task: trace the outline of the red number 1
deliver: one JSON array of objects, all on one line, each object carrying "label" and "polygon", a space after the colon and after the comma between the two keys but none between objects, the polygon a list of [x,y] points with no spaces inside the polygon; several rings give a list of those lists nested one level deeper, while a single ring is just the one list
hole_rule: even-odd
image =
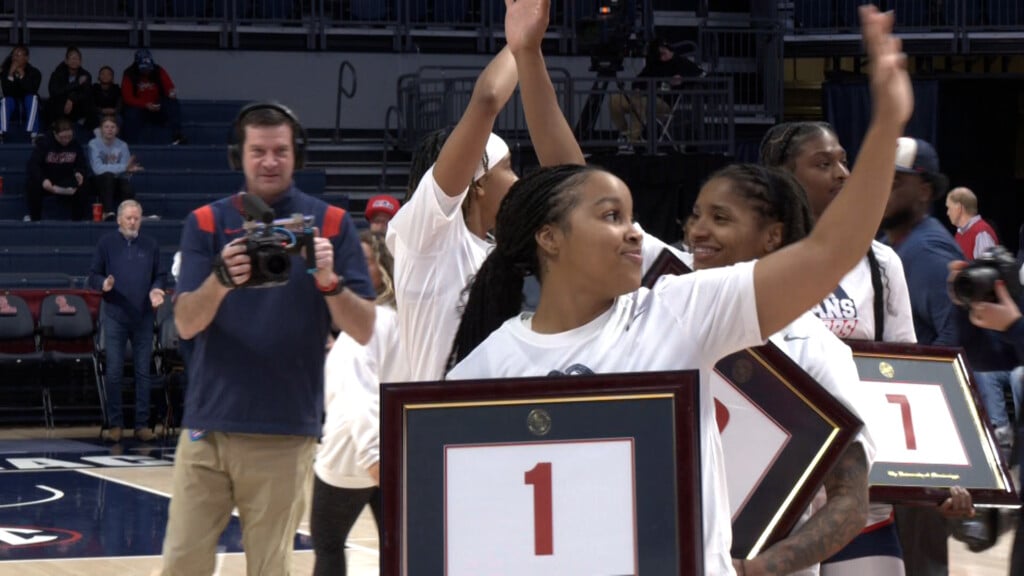
[{"label": "red number 1", "polygon": [[540,462],[532,469],[524,473],[524,483],[534,486],[535,555],[553,555],[553,525],[552,500],[551,462]]},{"label": "red number 1", "polygon": [[895,394],[887,394],[886,397],[889,403],[900,405],[905,435],[906,446],[908,450],[916,450],[916,439],[914,431],[911,407],[908,399],[905,395]]}]

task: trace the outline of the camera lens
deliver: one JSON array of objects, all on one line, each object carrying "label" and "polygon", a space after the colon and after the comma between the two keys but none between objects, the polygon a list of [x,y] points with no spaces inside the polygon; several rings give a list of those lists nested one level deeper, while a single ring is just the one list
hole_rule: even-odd
[{"label": "camera lens", "polygon": [[999,271],[993,268],[985,266],[965,269],[954,278],[952,286],[954,295],[960,304],[965,305],[976,302],[989,301],[996,302],[994,287],[996,282],[999,278]]},{"label": "camera lens", "polygon": [[264,261],[264,269],[268,276],[276,278],[287,275],[290,268],[290,255],[283,253],[274,253],[268,255]]}]

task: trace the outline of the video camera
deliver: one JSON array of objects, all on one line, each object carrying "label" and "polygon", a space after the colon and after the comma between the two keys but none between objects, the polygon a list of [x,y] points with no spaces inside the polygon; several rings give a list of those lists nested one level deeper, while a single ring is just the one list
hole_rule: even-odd
[{"label": "video camera", "polygon": [[246,235],[245,241],[246,253],[251,258],[251,275],[248,281],[238,287],[271,287],[286,284],[290,276],[292,256],[301,254],[304,248],[307,272],[311,274],[316,272],[316,261],[314,245],[315,233],[313,227],[314,217],[310,215],[294,214],[289,218],[274,220],[274,211],[261,198],[249,193],[241,193],[242,210],[247,220],[243,225]]},{"label": "video camera", "polygon": [[633,0],[592,0],[596,5],[596,13],[590,16],[579,18],[577,22],[577,40],[580,51],[589,53],[591,57],[591,71],[612,75],[616,72],[623,70],[623,60],[628,55],[642,50],[642,42],[636,38],[635,26],[629,5]]},{"label": "video camera", "polygon": [[1014,301],[1019,298],[1021,291],[1021,283],[1015,258],[1003,246],[995,246],[985,251],[981,256],[964,268],[953,278],[951,287],[954,303],[964,307],[976,302],[999,302],[995,292],[995,285],[998,280],[1002,280]]}]

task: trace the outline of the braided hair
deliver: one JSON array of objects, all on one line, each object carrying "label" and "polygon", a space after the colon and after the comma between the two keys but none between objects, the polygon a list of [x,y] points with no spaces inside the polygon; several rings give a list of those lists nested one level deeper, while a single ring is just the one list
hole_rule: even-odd
[{"label": "braided hair", "polygon": [[816,122],[802,121],[800,122],[790,122],[777,124],[768,130],[762,140],[759,149],[760,163],[765,166],[792,170],[792,164],[797,153],[807,140],[825,131],[835,135],[835,129],[828,122]]},{"label": "braided hair", "polygon": [[436,161],[451,131],[447,127],[430,133],[422,139],[413,155],[410,165],[406,197],[402,204],[408,203],[419,184],[423,176]]},{"label": "braided hair", "polygon": [[525,276],[536,275],[542,280],[542,270],[535,235],[544,225],[553,224],[565,227],[570,212],[578,201],[577,188],[590,175],[600,170],[583,165],[563,165],[538,169],[514,184],[501,203],[496,218],[495,230],[495,247],[483,263],[468,288],[468,297],[448,361],[449,370],[466,357],[506,320],[519,314],[522,308],[522,293]]},{"label": "braided hair", "polygon": [[[449,127],[436,130],[423,138],[417,147],[410,164],[406,195],[403,201],[403,205],[409,202],[425,174],[436,162],[453,128]],[[464,215],[469,210],[473,195],[469,194],[463,202],[462,207]],[[481,161],[486,173],[489,162],[488,156],[485,149]]]},{"label": "braided hair", "polygon": [[732,191],[747,200],[751,206],[765,222],[781,222],[784,226],[782,247],[800,240],[808,235],[812,229],[814,220],[806,195],[798,181],[788,171],[752,164],[733,164],[714,173],[709,180],[721,178],[729,180],[732,184]]}]

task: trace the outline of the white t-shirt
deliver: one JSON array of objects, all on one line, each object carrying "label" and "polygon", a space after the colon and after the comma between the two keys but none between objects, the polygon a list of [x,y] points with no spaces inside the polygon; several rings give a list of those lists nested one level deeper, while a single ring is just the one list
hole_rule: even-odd
[{"label": "white t-shirt", "polygon": [[[807,312],[782,330],[772,335],[769,339],[833,396],[864,422],[865,426],[855,439],[863,447],[869,471],[877,450],[859,406],[865,406],[863,390],[850,348],[829,331],[816,316]],[[827,497],[822,487],[810,507],[802,514],[794,531],[803,524],[824,505]],[[794,572],[793,576],[810,576],[820,574],[819,564]]]},{"label": "white t-shirt", "polygon": [[[825,330],[817,330],[807,324],[807,319],[816,317],[806,313],[770,338],[810,375],[849,407],[861,403],[859,377],[849,348],[835,337],[827,338],[823,335],[829,333],[827,321],[823,326]],[[904,300],[897,308],[903,311],[898,315],[887,314],[885,333],[905,336],[909,333],[911,343],[915,341],[907,289],[900,259],[889,247],[876,242],[873,247],[881,245],[881,250],[876,253],[883,275],[883,282],[892,289],[889,297],[894,304]],[[663,249],[667,248],[678,258],[688,266],[693,267],[692,254],[683,252],[654,237],[645,234],[643,249],[644,271],[648,269]],[[870,529],[881,523],[887,522],[892,517],[893,507],[888,504],[873,503],[869,507],[866,529]],[[818,333],[813,347],[799,345],[798,341],[786,342],[784,338],[787,331],[798,329],[803,332]],[[860,272],[867,275],[867,298],[873,297],[867,260],[866,256],[846,278],[861,278]],[[837,364],[847,366],[842,372],[842,380],[838,382],[828,368],[828,354],[839,353]],[[876,449],[872,441],[870,454],[865,442],[865,450],[870,466]],[[873,305],[871,305],[870,323],[871,339],[874,331]],[[859,414],[867,429],[871,414]],[[804,576],[816,573],[815,569],[808,572],[798,572]],[[819,508],[824,501],[823,497],[817,499]],[[885,280],[887,274],[893,274],[891,279]],[[826,354],[817,359],[816,354]],[[850,355],[850,364],[845,360]],[[812,505],[811,513],[817,508]],[[866,324],[860,323],[862,330]]]},{"label": "white t-shirt", "polygon": [[458,196],[450,197],[438,186],[431,167],[423,176],[414,194],[389,223],[386,240],[395,262],[395,282],[399,335],[409,371],[409,379],[415,381],[436,381],[442,379],[453,341],[460,322],[464,290],[485,259],[492,245],[474,234],[466,226],[460,208],[468,189]]},{"label": "white t-shirt", "polygon": [[608,311],[584,326],[558,334],[539,334],[528,328],[518,316],[507,321],[448,374],[448,379],[499,378],[548,375],[556,370],[566,374],[637,372],[696,369],[700,370],[702,501],[706,575],[734,575],[731,559],[731,523],[724,464],[708,377],[716,360],[733,352],[762,343],[757,315],[753,281],[754,262],[681,276],[662,278],[652,290],[644,289],[619,297]]},{"label": "white t-shirt", "polygon": [[[834,334],[844,339],[875,340],[874,293],[869,262],[866,255],[840,282],[839,286],[824,300],[812,310]],[[879,265],[884,293],[885,323],[883,333],[883,342],[916,342],[908,289],[901,259],[892,248],[873,240],[872,247]]]},{"label": "white t-shirt", "polygon": [[395,310],[389,306],[377,306],[374,331],[368,343],[364,347],[344,333],[340,334],[328,355],[325,365],[325,404],[326,416],[314,466],[315,473],[325,483],[342,488],[366,488],[376,485],[367,471],[368,467],[379,460],[379,415],[380,409],[379,386],[381,382],[399,382],[408,380],[404,362],[399,352],[398,330]]}]

